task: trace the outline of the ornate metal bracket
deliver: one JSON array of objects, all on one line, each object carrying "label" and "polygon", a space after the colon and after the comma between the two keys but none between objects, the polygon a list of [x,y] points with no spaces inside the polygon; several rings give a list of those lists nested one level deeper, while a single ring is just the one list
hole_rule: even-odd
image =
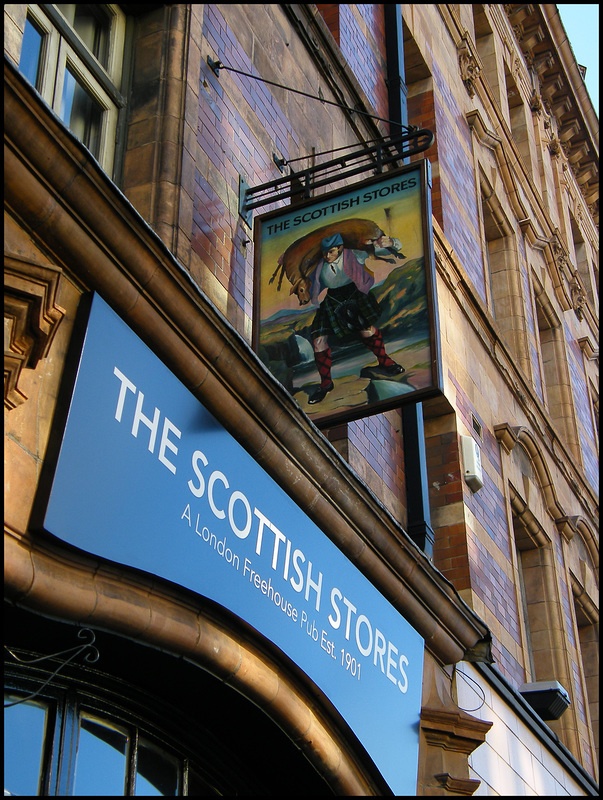
[{"label": "ornate metal bracket", "polygon": [[[303,198],[310,198],[312,190],[373,170],[378,174],[382,172],[384,166],[402,160],[428,149],[434,141],[434,134],[429,130],[403,125],[399,122],[381,117],[357,107],[353,108],[337,101],[326,99],[320,91],[318,96],[261,77],[224,64],[220,60],[207,56],[206,63],[219,80],[221,69],[319,101],[324,104],[336,106],[352,114],[386,122],[396,134],[381,138],[374,144],[366,141],[359,150],[294,173],[289,165],[290,175],[252,188],[247,183],[245,176],[239,175],[239,212],[247,224],[251,225],[251,213],[253,209],[303,193]],[[289,162],[273,153],[273,160],[280,172]],[[355,145],[338,149],[348,150]],[[292,159],[299,162],[305,157]],[[313,157],[326,154],[314,153]]]},{"label": "ornate metal bracket", "polygon": [[78,638],[82,638],[87,635],[91,640],[82,644],[59,652],[30,659],[24,659],[15,654],[9,647],[5,646],[5,650],[19,663],[29,665],[37,663],[61,656],[66,656],[70,654],[56,669],[44,683],[34,692],[29,695],[11,703],[5,704],[4,708],[8,708],[33,699],[40,694],[43,690],[62,669],[86,650],[90,648],[84,658],[89,663],[95,663],[99,658],[99,653],[97,648],[93,646],[95,641],[95,635],[93,631],[87,628],[81,628],[78,632]]},{"label": "ornate metal bracket", "polygon": [[371,145],[366,144],[353,152],[339,156],[326,162],[295,172],[290,167],[290,175],[250,188],[242,178],[240,184],[239,212],[250,225],[250,212],[256,208],[303,193],[304,198],[309,198],[313,190],[372,170],[376,174],[382,173],[385,166],[402,161],[410,156],[427,150],[434,142],[434,135],[430,130],[414,128],[393,136],[386,137]]}]

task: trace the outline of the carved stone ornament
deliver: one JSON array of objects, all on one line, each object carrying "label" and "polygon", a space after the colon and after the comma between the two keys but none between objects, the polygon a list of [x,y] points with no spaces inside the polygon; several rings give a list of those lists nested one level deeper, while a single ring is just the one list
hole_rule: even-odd
[{"label": "carved stone ornament", "polygon": [[565,251],[558,241],[553,241],[553,253],[557,267],[562,278],[567,282],[571,273],[571,264]]},{"label": "carved stone ornament", "polygon": [[463,796],[472,796],[479,786],[481,781],[469,778],[465,779],[455,778],[448,773],[441,773],[434,776],[444,789],[451,794]]},{"label": "carved stone ornament", "polygon": [[583,310],[586,299],[576,273],[571,278],[569,286],[571,293],[572,306],[577,318],[581,321],[583,318]]},{"label": "carved stone ornament", "polygon": [[46,357],[52,341],[65,312],[55,301],[61,273],[57,268],[34,264],[5,256],[4,273],[4,342],[4,403],[6,408],[13,409],[27,399],[18,386],[23,368],[35,368],[39,360]]},{"label": "carved stone ornament", "polygon": [[548,146],[549,150],[552,157],[559,157],[562,152],[562,147],[561,143],[558,138],[554,135],[552,135],[550,141],[549,139]]},{"label": "carved stone ornament", "polygon": [[533,90],[532,94],[530,98],[530,108],[533,113],[540,115],[544,110],[542,99],[536,90]]},{"label": "carved stone ornament", "polygon": [[481,68],[477,56],[472,50],[468,36],[464,35],[457,47],[460,71],[462,80],[471,98],[474,98],[476,84]]},{"label": "carved stone ornament", "polygon": [[518,441],[518,434],[519,428],[510,426],[508,423],[502,423],[494,426],[494,432],[497,439],[501,444],[506,452],[507,453],[511,453]]},{"label": "carved stone ornament", "polygon": [[555,523],[559,531],[568,543],[572,540],[577,530],[578,524],[581,518],[580,516],[564,516],[555,520]]}]

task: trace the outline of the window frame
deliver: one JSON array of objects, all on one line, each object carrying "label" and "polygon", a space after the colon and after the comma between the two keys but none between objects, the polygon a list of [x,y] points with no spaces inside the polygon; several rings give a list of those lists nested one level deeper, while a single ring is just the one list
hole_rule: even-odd
[{"label": "window frame", "polygon": [[112,171],[118,116],[118,109],[109,96],[94,78],[86,64],[72,47],[63,38],[59,45],[54,93],[52,104],[53,109],[69,128],[69,121],[61,117],[61,108],[64,84],[67,71],[71,72],[76,81],[91,97],[101,109],[100,133],[98,147],[98,153],[91,152],[107,172]]},{"label": "window frame", "polygon": [[[27,5],[27,18],[43,35],[40,57],[39,74],[39,86],[34,87],[59,117],[66,69],[70,71],[75,79],[99,106],[101,110],[101,119],[98,152],[92,154],[107,173],[113,176],[118,144],[117,139],[121,115],[125,112],[126,100],[121,90],[125,53],[126,17],[117,4],[98,4],[109,19],[107,63],[106,69],[89,49],[58,8],[52,4]],[[68,128],[70,122],[64,121]]]},{"label": "window frame", "polygon": [[[74,792],[81,718],[85,716],[127,731],[128,738],[124,769],[124,796],[136,796],[137,758],[140,739],[161,751],[177,765],[178,796],[188,796],[188,787],[192,779],[205,784],[205,795],[220,794],[220,790],[213,784],[210,776],[204,774],[203,765],[195,765],[191,757],[190,748],[174,738],[173,732],[157,728],[156,721],[149,719],[143,708],[138,708],[136,700],[105,696],[104,687],[72,680],[66,681],[58,677],[40,690],[46,676],[46,670],[12,663],[5,665],[5,693],[45,706],[47,711],[37,796],[72,796]],[[25,661],[33,655],[15,651]]]}]

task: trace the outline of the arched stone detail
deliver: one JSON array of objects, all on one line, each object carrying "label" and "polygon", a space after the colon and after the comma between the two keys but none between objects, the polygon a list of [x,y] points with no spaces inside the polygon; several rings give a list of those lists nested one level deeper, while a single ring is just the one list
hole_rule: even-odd
[{"label": "arched stone detail", "polygon": [[552,477],[540,447],[535,438],[527,428],[520,426],[512,427],[507,422],[494,426],[495,435],[509,454],[517,443],[521,443],[531,460],[544,498],[546,507],[554,521],[566,515],[559,504]]},{"label": "arched stone detail", "polygon": [[231,686],[265,711],[304,753],[338,795],[372,795],[384,793],[382,782],[362,760],[361,749],[352,737],[344,733],[345,724],[326,699],[317,696],[318,690],[289,664],[285,664],[249,631],[243,631],[231,615],[222,612],[216,605],[145,575],[39,540],[35,542],[5,527],[5,593],[9,600],[21,607],[66,621],[126,636],[190,660]]}]

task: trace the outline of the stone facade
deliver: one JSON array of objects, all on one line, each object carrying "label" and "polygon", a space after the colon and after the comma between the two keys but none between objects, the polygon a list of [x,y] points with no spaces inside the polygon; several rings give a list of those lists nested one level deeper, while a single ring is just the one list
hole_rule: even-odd
[{"label": "stone facade", "polygon": [[[121,91],[126,100],[115,167],[107,176],[17,73],[27,5],[5,5],[5,85],[8,89],[5,192],[5,517],[8,601],[50,616],[97,625],[190,658],[224,675],[239,657],[232,684],[261,703],[341,794],[378,792],[379,787],[329,715],[321,713],[304,729],[303,714],[311,701],[252,645],[241,647],[237,631],[213,622],[177,593],[69,554],[37,538],[32,522],[55,417],[65,411],[62,390],[81,301],[92,289],[103,295],[155,351],[316,520],[426,638],[418,794],[588,794],[598,777],[598,121],[554,6],[401,4],[407,122],[436,134],[426,156],[431,162],[433,227],[443,395],[423,404],[429,502],[435,541],[431,561],[407,539],[406,456],[399,408],[318,432],[256,363],[251,350],[254,301],[253,233],[239,213],[240,178],[253,187],[280,178],[279,158],[299,172],[330,152],[389,134],[385,10],[382,4],[210,4],[123,6],[129,54]],[[559,681],[572,702],[560,718],[541,724],[527,718],[519,689],[537,681]],[[474,493],[465,482],[460,436],[472,437],[481,453],[484,486]],[[485,700],[477,712],[461,671],[476,683]],[[505,698],[485,680],[489,668],[505,683]],[[217,659],[201,639],[199,627],[223,649]],[[489,637],[494,667],[472,668],[470,661],[489,662]],[[516,759],[530,761],[529,771],[518,775]]]}]

